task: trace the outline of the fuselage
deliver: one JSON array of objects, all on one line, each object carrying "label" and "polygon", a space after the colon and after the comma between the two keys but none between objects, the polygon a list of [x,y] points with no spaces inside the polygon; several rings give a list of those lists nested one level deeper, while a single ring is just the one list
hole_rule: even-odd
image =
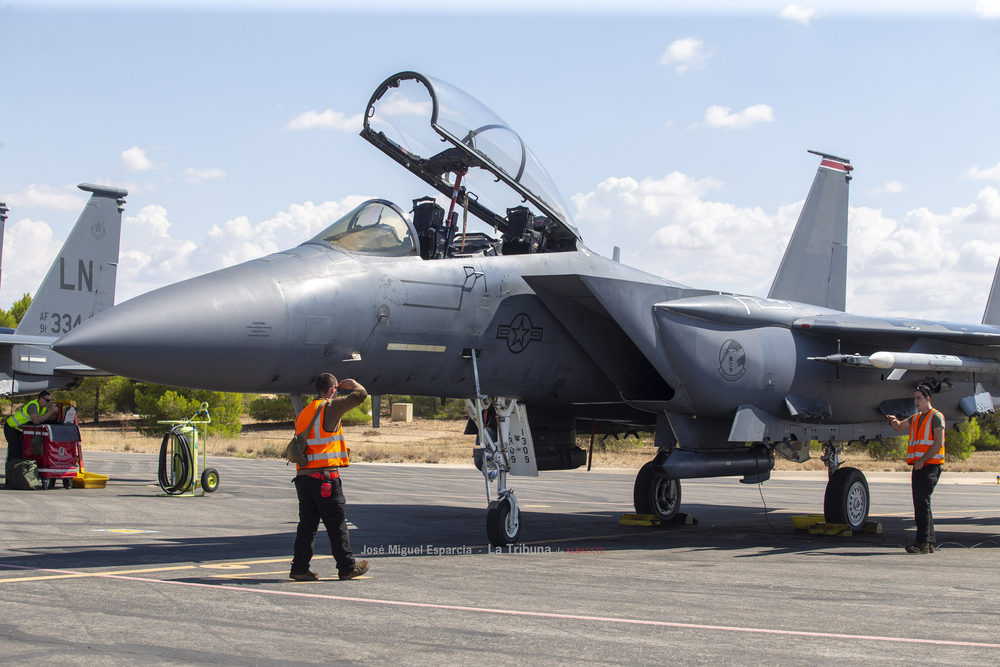
[{"label": "fuselage", "polygon": [[[55,347],[67,356],[115,374],[166,385],[237,392],[308,394],[318,373],[357,378],[373,395],[390,393],[463,398],[474,397],[476,379],[469,351],[476,350],[481,393],[516,398],[527,404],[597,405],[626,402],[640,409],[731,419],[739,405],[751,404],[788,419],[787,396],[799,396],[828,402],[838,423],[874,422],[882,418],[877,409],[882,401],[909,397],[909,384],[888,381],[871,369],[836,368],[806,358],[837,353],[837,342],[792,327],[797,319],[834,311],[803,304],[706,292],[690,298],[691,288],[616,263],[586,250],[510,256],[475,256],[433,260],[371,256],[314,244],[304,245],[156,290],[107,310],[62,338]],[[619,286],[619,292],[593,289],[606,308],[593,319],[612,317],[671,389],[670,397],[625,396],[595,360],[593,342],[585,346],[580,323],[562,322],[525,281],[530,276],[575,276]],[[941,407],[951,419],[957,417],[957,405],[942,401]],[[966,395],[962,377],[954,377],[956,397]]]}]

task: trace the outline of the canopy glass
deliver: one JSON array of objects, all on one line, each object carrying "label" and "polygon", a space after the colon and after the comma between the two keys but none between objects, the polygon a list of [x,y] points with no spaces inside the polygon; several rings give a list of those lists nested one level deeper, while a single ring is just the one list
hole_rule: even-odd
[{"label": "canopy glass", "polygon": [[497,115],[473,97],[445,82],[413,72],[402,72],[389,78],[376,90],[367,109],[362,136],[447,196],[451,198],[456,174],[463,173],[459,200],[463,202],[467,191],[469,198],[469,212],[502,231],[507,227],[507,209],[526,204],[533,214],[546,217],[555,223],[556,236],[567,239],[580,238],[562,198],[545,169],[518,134]]},{"label": "canopy glass", "polygon": [[413,229],[399,209],[386,200],[369,200],[360,205],[334,223],[308,242],[338,246],[348,251],[386,255],[411,255],[417,253]]}]

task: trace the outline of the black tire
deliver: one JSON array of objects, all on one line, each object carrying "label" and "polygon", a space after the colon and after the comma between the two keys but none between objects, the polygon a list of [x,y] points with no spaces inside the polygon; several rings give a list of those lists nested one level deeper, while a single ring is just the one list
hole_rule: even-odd
[{"label": "black tire", "polygon": [[824,514],[826,523],[847,524],[852,531],[862,529],[867,521],[870,508],[870,494],[866,478],[860,470],[848,466],[837,470],[829,480],[826,489],[824,501]]},{"label": "black tire", "polygon": [[62,483],[63,488],[67,489],[72,488],[72,482],[73,482],[72,478],[63,478]]},{"label": "black tire", "polygon": [[212,493],[218,488],[219,482],[219,475],[216,469],[212,468],[206,468],[201,475],[201,484],[205,492]]},{"label": "black tire", "polygon": [[649,462],[640,468],[635,481],[633,498],[635,511],[639,514],[654,515],[663,523],[672,522],[678,514],[681,504],[681,485],[679,480],[659,478],[653,471]]},{"label": "black tire", "polygon": [[520,516],[512,516],[512,506],[509,499],[504,499],[490,503],[487,516],[487,533],[491,546],[500,547],[516,543],[519,539],[521,528]]}]

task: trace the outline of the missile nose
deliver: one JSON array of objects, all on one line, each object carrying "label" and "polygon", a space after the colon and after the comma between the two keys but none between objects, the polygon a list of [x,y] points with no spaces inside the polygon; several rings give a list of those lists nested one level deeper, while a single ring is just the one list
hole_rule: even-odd
[{"label": "missile nose", "polygon": [[239,265],[165,287],[132,299],[101,313],[60,338],[53,347],[61,354],[98,369],[137,380],[172,386],[229,391],[255,391],[271,381],[283,347],[286,328],[284,299],[273,279],[254,265]]}]

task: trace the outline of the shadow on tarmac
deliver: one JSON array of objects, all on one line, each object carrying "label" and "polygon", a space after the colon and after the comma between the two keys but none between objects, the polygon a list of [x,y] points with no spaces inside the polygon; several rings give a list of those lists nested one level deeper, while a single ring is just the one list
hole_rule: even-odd
[{"label": "shadow on tarmac", "polygon": [[[882,535],[859,534],[848,538],[812,535],[792,529],[791,512],[740,505],[686,503],[682,510],[699,521],[693,525],[673,524],[660,527],[620,526],[618,520],[622,511],[605,511],[565,513],[523,510],[519,544],[562,551],[579,548],[599,548],[605,551],[642,550],[746,551],[733,557],[755,558],[796,553],[806,555],[818,553],[855,558],[881,554],[913,541],[913,518],[904,516],[869,517],[884,524]],[[0,563],[45,569],[114,568],[251,559],[290,558],[297,517],[293,514],[255,528],[263,534],[184,537],[185,527],[175,527],[166,533],[122,536],[98,542],[88,535],[85,546],[72,543],[81,539],[65,536],[66,545],[54,546],[51,538],[40,537],[39,546],[5,550],[0,557]],[[375,550],[380,557],[407,557],[390,551],[390,547],[469,547],[474,555],[488,549],[485,508],[426,504],[397,505],[354,503],[348,501],[346,518],[358,528],[350,531],[353,552],[363,558],[367,550]],[[1000,548],[1000,517],[950,517],[938,519],[938,541],[959,547]],[[196,517],[201,524],[190,527],[201,532],[219,525],[217,513]],[[316,555],[329,555],[328,542],[321,525],[316,544]],[[121,498],[148,498],[148,494],[115,494]],[[121,479],[117,482],[149,483],[150,479]],[[961,532],[952,533],[947,526],[963,527]],[[232,525],[224,530],[232,532],[240,529]]]}]

